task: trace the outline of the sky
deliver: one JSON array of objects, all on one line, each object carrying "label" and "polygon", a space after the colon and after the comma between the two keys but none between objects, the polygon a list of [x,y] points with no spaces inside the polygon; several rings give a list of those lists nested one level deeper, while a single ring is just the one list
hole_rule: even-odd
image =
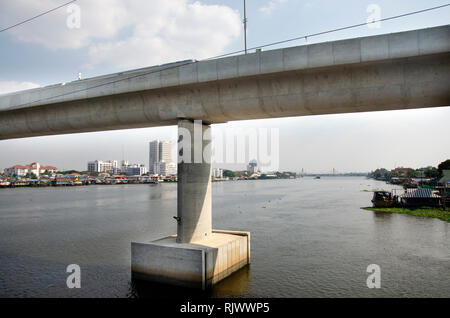
[{"label": "sky", "polygon": [[[80,72],[83,78],[187,59],[201,59],[243,49],[243,0],[220,1],[216,0],[191,1],[187,0],[77,0],[77,7],[65,7],[0,34],[0,94],[4,93],[75,80]],[[279,170],[304,171],[313,173],[329,172],[335,169],[339,172],[370,171],[380,167],[392,168],[401,166],[417,168],[430,165],[435,166],[450,157],[450,107],[394,111],[315,116],[232,122],[213,126],[213,132],[244,127],[279,129]],[[301,1],[297,0],[247,0],[248,31],[247,36],[249,49],[273,42],[365,22],[374,11],[367,10],[374,4],[383,18],[445,4],[445,0],[382,0]],[[0,170],[16,164],[25,164],[37,161],[45,165],[53,165],[62,170],[75,169],[84,171],[89,160],[127,160],[131,162],[148,164],[148,142],[155,139],[176,139],[176,126],[162,127],[28,138],[0,141]],[[362,27],[291,42],[271,47],[276,48],[417,29],[449,24],[450,7],[441,9],[382,23],[379,28]],[[1,0],[0,5],[0,29],[4,28],[67,2],[63,0]],[[231,168],[244,168],[245,164],[239,164]]]}]

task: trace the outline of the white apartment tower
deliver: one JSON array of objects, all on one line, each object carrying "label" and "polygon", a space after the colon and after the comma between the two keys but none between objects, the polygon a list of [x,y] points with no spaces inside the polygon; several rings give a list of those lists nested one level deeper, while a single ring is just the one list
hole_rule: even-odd
[{"label": "white apartment tower", "polygon": [[[160,174],[165,175],[170,174],[174,174],[177,172],[173,170],[172,151],[172,142],[166,141],[155,140],[150,142],[149,153],[149,172],[152,174]],[[161,169],[161,166],[165,166],[167,165],[172,169]]]}]

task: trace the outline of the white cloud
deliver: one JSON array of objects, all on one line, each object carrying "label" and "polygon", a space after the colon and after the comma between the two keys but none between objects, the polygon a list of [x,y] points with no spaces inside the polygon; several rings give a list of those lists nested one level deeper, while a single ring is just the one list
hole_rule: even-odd
[{"label": "white cloud", "polygon": [[[96,38],[105,38],[113,36],[123,27],[127,25],[126,18],[127,14],[123,9],[123,1],[117,0],[97,0],[93,1],[82,1],[74,3],[80,6],[81,28],[68,28],[67,21],[70,15],[66,7],[57,10],[8,31],[16,39],[23,42],[34,43],[40,44],[51,49],[58,49],[63,48],[76,49],[90,44]],[[2,26],[8,26],[58,6],[62,4],[60,0],[43,0],[39,1],[19,0],[3,2],[0,13],[0,19]]]},{"label": "white cloud", "polygon": [[[72,29],[67,26],[66,22],[70,14],[63,8],[23,25],[8,31],[16,40],[40,44],[51,49],[76,49],[88,46],[90,60],[89,65],[105,63],[122,68],[147,66],[161,63],[190,58],[200,59],[222,53],[228,44],[240,35],[241,25],[239,13],[226,5],[206,5],[198,1],[194,2],[186,0],[137,0],[131,1],[117,0],[76,1],[80,7],[81,27]],[[62,4],[59,0],[44,0],[40,1],[14,0],[1,5],[0,18],[2,26],[7,26]]]},{"label": "white cloud", "polygon": [[259,8],[259,11],[266,15],[269,15],[282,4],[288,1],[286,0],[271,0],[273,1],[269,1],[269,3],[264,6]]},{"label": "white cloud", "polygon": [[4,94],[23,90],[35,88],[40,87],[40,85],[31,82],[27,82],[7,81],[1,81],[0,79],[0,94]]},{"label": "white cloud", "polygon": [[240,35],[241,25],[239,13],[226,6],[212,5],[204,5],[199,2],[190,3],[185,0],[157,0],[152,2],[156,9],[152,9],[150,5],[145,9],[133,6],[135,3],[129,5],[128,12],[132,13],[135,20],[133,32],[128,38],[118,41],[101,42],[90,47],[89,54],[93,64],[104,63],[113,64],[121,68],[139,67],[192,58],[201,59],[221,53],[229,43]]}]

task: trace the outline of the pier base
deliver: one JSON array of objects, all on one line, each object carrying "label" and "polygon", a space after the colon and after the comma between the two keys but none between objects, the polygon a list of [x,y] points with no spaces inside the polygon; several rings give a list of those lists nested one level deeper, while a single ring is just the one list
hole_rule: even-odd
[{"label": "pier base", "polygon": [[153,282],[185,287],[207,289],[238,270],[250,263],[250,232],[225,231],[213,230],[210,238],[188,243],[176,243],[177,235],[171,236],[147,243],[131,242],[131,257],[132,277]]}]

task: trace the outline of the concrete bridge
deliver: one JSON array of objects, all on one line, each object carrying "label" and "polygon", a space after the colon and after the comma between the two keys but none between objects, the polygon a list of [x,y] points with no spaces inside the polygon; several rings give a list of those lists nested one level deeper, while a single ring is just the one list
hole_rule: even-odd
[{"label": "concrete bridge", "polygon": [[[169,125],[177,125],[194,137],[196,128],[206,135],[210,124],[252,119],[434,107],[450,105],[450,25],[440,27],[287,48],[204,61],[185,61],[108,75],[8,94],[0,95],[0,139]],[[211,225],[211,167],[208,162],[196,163],[182,161],[179,165],[177,235],[149,243],[132,243],[132,272],[137,277],[168,283],[206,288],[250,262],[250,235],[246,232],[213,231]],[[202,120],[204,124],[197,128],[192,120]],[[201,145],[207,146],[209,142],[206,138]],[[179,147],[180,154],[186,149]]]}]

